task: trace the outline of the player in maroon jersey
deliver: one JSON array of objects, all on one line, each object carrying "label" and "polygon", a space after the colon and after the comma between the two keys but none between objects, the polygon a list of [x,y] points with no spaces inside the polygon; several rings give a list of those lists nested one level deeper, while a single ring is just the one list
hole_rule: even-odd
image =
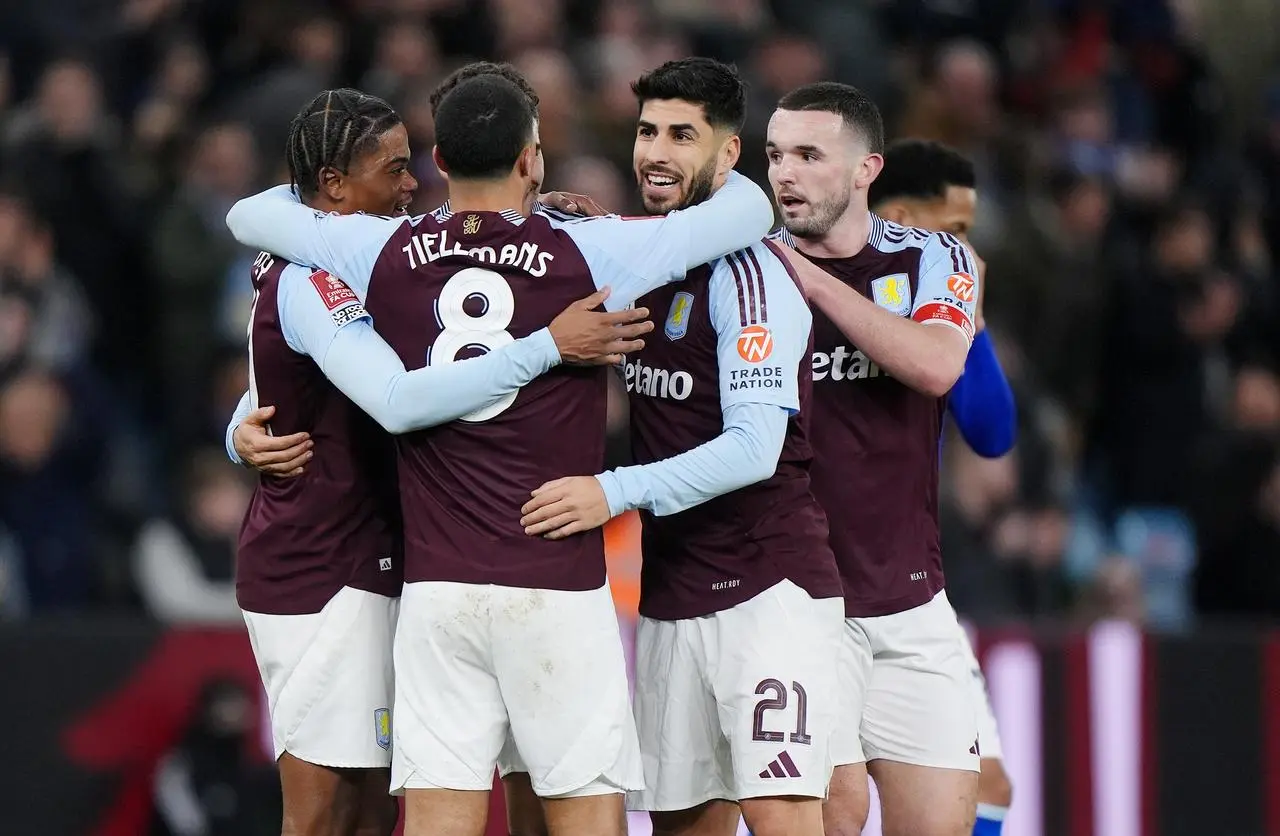
[{"label": "player in maroon jersey", "polygon": [[[407,833],[476,833],[483,827],[493,767],[510,734],[545,805],[550,830],[570,834],[616,834],[622,823],[620,792],[640,787],[641,775],[616,616],[606,583],[600,532],[554,541],[527,538],[517,520],[524,496],[565,467],[593,473],[603,460],[605,387],[603,372],[561,367],[461,421],[397,439],[399,478],[405,523],[405,585],[396,637],[396,722],[392,787],[407,791]],[[535,119],[529,99],[505,79],[482,75],[461,84],[442,101],[437,116],[436,162],[448,172],[452,214],[411,219],[322,215],[300,206],[286,187],[241,201],[227,217],[237,239],[340,274],[358,296],[364,294],[380,331],[409,368],[452,365],[466,352],[498,348],[533,330],[575,297],[607,284],[613,291],[606,305],[616,309],[660,285],[683,278],[688,268],[742,247],[767,230],[772,212],[765,194],[744,178],[733,177],[705,204],[661,218],[628,220],[610,217],[564,222],[528,216],[543,175]]]},{"label": "player in maroon jersey", "polygon": [[[812,382],[809,366],[811,315],[785,261],[765,242],[756,242],[643,297],[640,303],[667,314],[665,329],[626,359],[634,467],[556,480],[538,489],[524,510],[529,534],[559,537],[595,526],[626,510],[641,508],[644,554],[636,645],[635,710],[645,764],[646,788],[628,798],[629,807],[649,811],[657,833],[733,834],[741,812],[755,836],[819,836],[830,769],[828,747],[837,712],[834,657],[843,627],[840,577],[827,538],[827,521],[809,486],[811,454],[806,425]],[[708,59],[694,58],[666,63],[633,84],[640,108],[634,152],[635,174],[647,212],[671,212],[702,201],[738,160],[745,109],[744,87],[733,68]]]},{"label": "player in maroon jersey", "polygon": [[[246,394],[227,428],[227,451],[231,459],[266,474],[278,476],[296,476],[302,473],[313,455],[313,445],[308,434],[301,432],[285,436],[272,435],[267,429],[275,408],[269,405],[253,409]],[[528,97],[536,116],[540,101],[536,92],[515,67],[507,63],[479,61],[464,65],[450,74],[433,89],[429,101],[432,118],[444,96],[462,82],[483,75],[496,75],[513,83]],[[601,215],[609,213],[589,196],[559,191],[539,195],[539,210],[582,215]],[[581,334],[591,340],[581,349],[581,357],[586,357],[598,345],[599,335]],[[375,215],[387,212],[356,208],[352,211],[372,211]],[[607,324],[607,319],[597,318],[598,327]],[[438,211],[449,212],[448,201]],[[396,204],[384,200],[385,205],[400,209]],[[569,339],[568,329],[561,332],[561,337]],[[577,347],[565,345],[567,350]]]},{"label": "player in maroon jersey", "polygon": [[827,808],[827,834],[859,833],[868,811],[866,771],[876,778],[887,836],[967,836],[973,826],[979,764],[976,718],[965,657],[956,639],[956,616],[944,593],[938,529],[938,446],[946,395],[961,373],[972,338],[978,277],[971,254],[955,236],[898,226],[868,212],[868,189],[883,166],[883,125],[876,105],[854,87],[820,82],[784,95],[768,126],[769,177],[787,234],[782,236],[799,251],[790,255],[814,308],[813,487],[831,522],[831,539],[845,587],[846,641],[841,661],[846,723],[832,741],[837,764]]},{"label": "player in maroon jersey", "polygon": [[[284,833],[391,833],[398,812],[386,793],[388,754],[381,745],[383,718],[389,723],[390,641],[393,634],[401,564],[397,503],[385,489],[394,473],[392,451],[384,433],[324,379],[311,361],[285,345],[274,304],[279,281],[290,263],[264,255],[256,259],[252,278],[258,300],[251,321],[251,389],[266,403],[280,406],[267,412],[275,432],[290,442],[304,432],[325,448],[323,468],[291,483],[265,478],[258,485],[241,533],[237,562],[237,593],[267,690],[284,802]],[[301,110],[291,127],[288,149],[292,173],[311,202],[320,210],[394,212],[409,201],[417,183],[407,171],[407,138],[396,114],[377,99],[322,95]],[[327,116],[348,141],[324,149],[322,123]],[[344,647],[325,632],[336,620],[349,640]],[[392,571],[379,571],[378,559],[390,560]],[[322,167],[329,182],[322,188],[318,178]]]},{"label": "player in maroon jersey", "polygon": [[[403,564],[393,454],[389,439],[357,403],[387,428],[402,430],[441,422],[494,402],[545,369],[552,355],[572,356],[596,321],[605,339],[617,336],[608,315],[591,313],[603,294],[582,301],[556,319],[549,331],[453,368],[469,377],[464,391],[448,368],[409,371],[371,329],[359,299],[337,278],[261,253],[253,268],[255,301],[249,329],[251,402],[270,402],[272,428],[285,434],[306,431],[324,453],[299,479],[261,479],[246,517],[237,554],[237,593],[267,692],[284,797],[285,832],[300,834],[387,834],[395,824],[396,806],[387,796],[391,724],[391,650]],[[319,211],[394,213],[408,202],[416,183],[408,171],[408,140],[397,113],[381,100],[350,89],[323,92],[298,115],[290,129],[289,166],[300,193]]]}]

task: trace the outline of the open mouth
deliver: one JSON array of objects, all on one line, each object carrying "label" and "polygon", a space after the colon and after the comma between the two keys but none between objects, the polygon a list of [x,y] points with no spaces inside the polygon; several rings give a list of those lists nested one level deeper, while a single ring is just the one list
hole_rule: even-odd
[{"label": "open mouth", "polygon": [[779,205],[786,209],[794,209],[804,205],[806,201],[793,195],[787,194],[779,195],[778,201]]},{"label": "open mouth", "polygon": [[680,180],[678,176],[666,172],[650,171],[644,173],[643,177],[644,191],[648,194],[656,197],[673,195],[678,191]]}]

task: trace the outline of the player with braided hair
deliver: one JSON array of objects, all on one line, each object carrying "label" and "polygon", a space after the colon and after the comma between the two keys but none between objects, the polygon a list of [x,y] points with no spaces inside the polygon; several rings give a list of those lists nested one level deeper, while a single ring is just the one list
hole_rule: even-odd
[{"label": "player with braided hair", "polygon": [[[383,99],[350,88],[324,91],[313,99],[294,119],[291,125],[286,150],[292,184],[304,200],[310,201],[322,193],[342,210],[344,201],[384,205],[396,212],[405,211],[417,183],[408,171],[408,143],[399,114]],[[385,161],[387,177],[370,176],[373,172],[352,171],[352,165],[376,150],[384,138],[401,139],[405,140],[395,155]]]},{"label": "player with braided hair", "polygon": [[[630,339],[649,329],[644,309],[610,314],[593,312],[608,295],[599,291],[571,305],[548,325],[477,358],[406,371],[403,361],[374,330],[362,301],[341,278],[262,252],[251,273],[255,294],[249,329],[250,390],[228,433],[228,455],[246,458],[266,472],[257,487],[238,544],[237,593],[269,699],[272,731],[284,797],[284,833],[290,836],[387,836],[395,825],[396,805],[388,796],[391,734],[392,644],[403,577],[401,531],[393,445],[384,430],[399,433],[431,427],[492,405],[563,361],[609,363],[643,342]],[[403,213],[418,185],[409,171],[409,140],[399,116],[386,102],[354,89],[323,91],[294,118],[286,148],[293,189],[318,216],[359,213],[387,216]],[[310,463],[312,444],[323,453]]]}]

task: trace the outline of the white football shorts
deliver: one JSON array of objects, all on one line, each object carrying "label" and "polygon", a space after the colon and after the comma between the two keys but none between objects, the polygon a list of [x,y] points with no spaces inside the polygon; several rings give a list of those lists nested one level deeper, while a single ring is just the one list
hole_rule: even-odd
[{"label": "white football shorts", "polygon": [[644,763],[645,788],[628,796],[628,807],[633,810],[672,811],[688,809],[712,799],[736,800],[773,796],[825,797],[832,767],[829,745],[837,714],[835,655],[840,645],[844,601],[839,597],[816,600],[788,579],[733,608],[705,616],[667,622],[641,617],[637,628],[636,649],[635,711]]},{"label": "white football shorts", "polygon": [[957,623],[958,631],[957,640],[960,644],[970,674],[971,700],[976,713],[980,757],[984,759],[1003,760],[1003,751],[997,725],[986,684],[985,678],[967,632]]},{"label": "white football shorts", "polygon": [[446,582],[417,582],[404,585],[401,618],[395,641],[396,722],[391,785],[394,795],[408,789],[488,790],[496,767],[529,773],[534,790],[543,799],[625,792],[642,786],[643,776],[616,613],[608,585],[589,591],[546,590]]},{"label": "white football shorts", "polygon": [[977,711],[973,701],[973,678],[966,653],[967,641],[944,591],[940,591],[929,603],[887,616],[845,619],[843,647],[839,657],[841,706],[839,723],[831,744],[836,765],[880,759],[927,767],[979,771]]},{"label": "white football shorts", "polygon": [[318,613],[295,615],[267,614],[243,611],[249,637],[267,695],[276,759],[286,752],[303,761],[324,766],[346,768],[387,768],[390,764],[392,738],[391,713],[394,684],[392,651],[400,600],[344,586]]}]

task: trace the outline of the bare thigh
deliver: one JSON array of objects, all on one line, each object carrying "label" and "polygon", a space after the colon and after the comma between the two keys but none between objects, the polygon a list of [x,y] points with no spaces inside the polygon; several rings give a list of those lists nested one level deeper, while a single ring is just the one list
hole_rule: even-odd
[{"label": "bare thigh", "polygon": [[411,789],[406,789],[405,836],[484,836],[489,810],[489,790]]},{"label": "bare thigh", "polygon": [[623,793],[609,793],[605,794],[566,798],[543,799],[543,808],[549,836],[626,836],[626,826]]},{"label": "bare thigh", "polygon": [[982,758],[981,763],[981,770],[979,778],[978,802],[1006,808],[1011,807],[1013,790],[1009,776],[1004,768],[1002,760],[994,758]]},{"label": "bare thigh", "polygon": [[860,836],[869,814],[869,789],[866,764],[856,763],[837,766],[832,775],[828,797],[823,806],[823,817],[826,836]]},{"label": "bare thigh", "polygon": [[974,825],[978,787],[978,773],[973,771],[919,766],[881,759],[868,763],[868,770],[875,781],[881,803],[883,836],[969,836]]},{"label": "bare thigh", "polygon": [[528,772],[512,772],[502,779],[509,834],[513,836],[547,836],[548,832],[542,803],[533,790]]},{"label": "bare thigh", "polygon": [[823,799],[805,796],[784,796],[780,797],[760,797],[740,800],[743,817],[754,836],[823,836]]},{"label": "bare thigh", "polygon": [[283,797],[282,836],[353,836],[357,822],[366,770],[338,769],[310,763],[297,758],[286,752],[279,758],[278,765]]},{"label": "bare thigh", "polygon": [[688,810],[651,812],[650,816],[653,826],[653,836],[732,836],[736,834],[741,813],[737,804],[727,800],[719,799],[709,801]]},{"label": "bare thigh", "polygon": [[391,836],[399,818],[399,803],[397,799],[389,795],[390,768],[361,770],[365,773],[363,778],[359,813],[355,832],[357,836]]}]

